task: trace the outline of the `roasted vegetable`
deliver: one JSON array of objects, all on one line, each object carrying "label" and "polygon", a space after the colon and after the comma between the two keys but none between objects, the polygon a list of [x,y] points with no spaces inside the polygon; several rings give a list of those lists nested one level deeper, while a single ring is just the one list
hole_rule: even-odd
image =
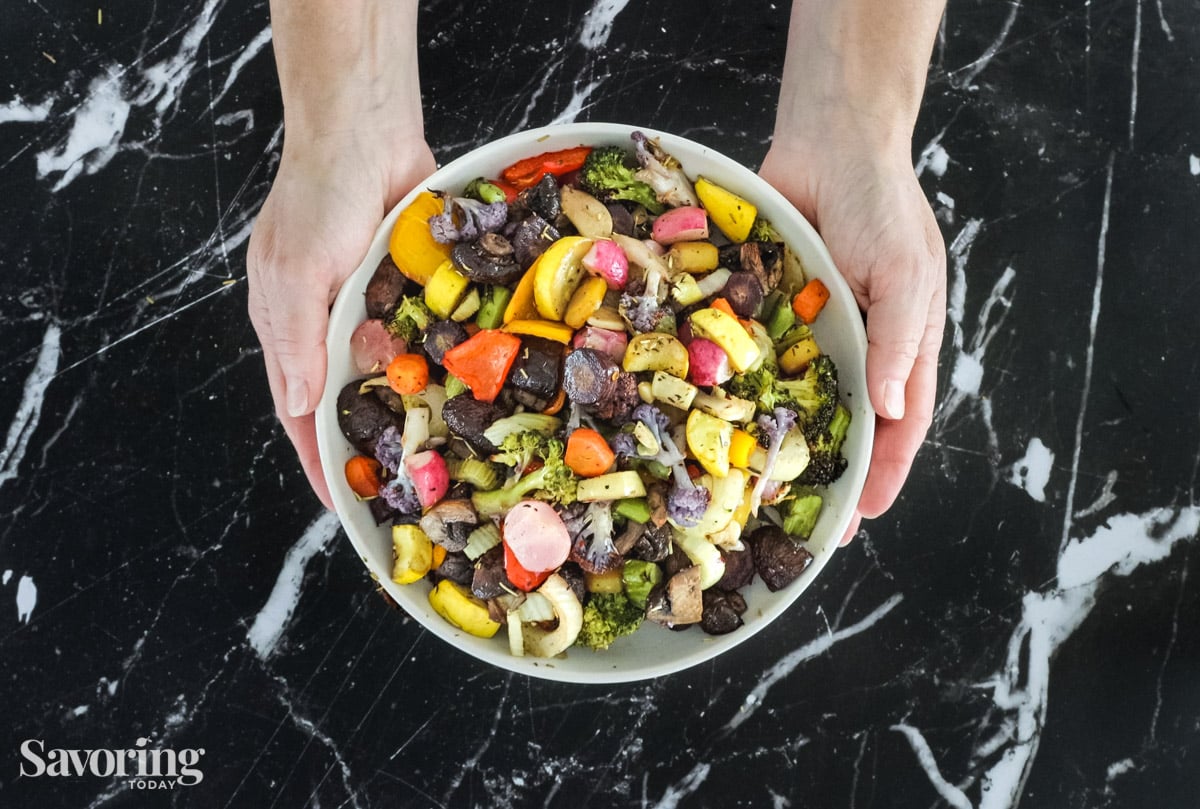
[{"label": "roasted vegetable", "polygon": [[622,592],[610,593],[594,593],[587,600],[583,609],[581,630],[576,642],[595,650],[608,649],[617,638],[631,634],[639,628],[645,617],[644,609],[636,604]]},{"label": "roasted vegetable", "polygon": [[617,146],[604,146],[593,149],[583,164],[580,174],[580,181],[586,191],[604,202],[622,200],[642,205],[656,215],[664,210],[651,186],[635,177],[635,169],[628,164],[629,155],[624,148]]}]

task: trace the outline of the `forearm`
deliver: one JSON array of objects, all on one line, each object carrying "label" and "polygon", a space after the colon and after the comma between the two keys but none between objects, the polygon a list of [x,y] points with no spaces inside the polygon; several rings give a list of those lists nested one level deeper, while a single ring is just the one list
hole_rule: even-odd
[{"label": "forearm", "polygon": [[885,150],[907,153],[924,89],[929,59],[946,0],[793,0],[775,132],[776,145],[813,145],[831,137],[833,133]]},{"label": "forearm", "polygon": [[286,138],[308,142],[351,130],[376,132],[398,142],[423,138],[417,51],[417,0],[270,0],[275,55],[283,100]]}]

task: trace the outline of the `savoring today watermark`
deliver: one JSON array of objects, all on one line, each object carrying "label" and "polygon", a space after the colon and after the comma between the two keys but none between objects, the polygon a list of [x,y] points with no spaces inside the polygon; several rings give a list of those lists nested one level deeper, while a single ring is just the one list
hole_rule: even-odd
[{"label": "savoring today watermark", "polygon": [[204,748],[160,749],[148,747],[150,740],[143,737],[137,739],[133,747],[126,749],[76,749],[48,748],[42,739],[26,739],[20,746],[20,775],[29,778],[81,777],[86,776],[124,778],[131,789],[152,790],[194,786],[203,781],[204,775],[198,765],[205,752]]}]

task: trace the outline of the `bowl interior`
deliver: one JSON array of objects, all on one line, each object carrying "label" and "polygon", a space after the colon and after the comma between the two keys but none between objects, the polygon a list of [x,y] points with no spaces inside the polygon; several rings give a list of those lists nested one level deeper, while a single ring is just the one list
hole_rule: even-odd
[{"label": "bowl interior", "polygon": [[[698,143],[647,128],[616,124],[580,123],[526,131],[491,142],[447,164],[414,189],[382,222],[366,257],[341,290],[331,311],[328,339],[328,370],[324,394],[316,413],[316,427],[322,463],[340,519],[354,548],[383,588],[410,615],[435,634],[465,652],[504,669],[548,679],[582,683],[625,682],[652,678],[684,669],[724,653],[743,642],[789,608],[827,564],[849,524],[865,479],[873,439],[874,419],[866,392],[865,371],[866,340],[861,315],[851,294],[814,229],[790,203],[749,169]],[[348,338],[364,317],[365,287],[387,249],[392,226],[400,211],[424,188],[457,190],[477,176],[493,176],[516,160],[542,152],[584,144],[631,146],[630,132],[637,129],[659,139],[664,149],[679,159],[690,178],[700,175],[754,202],[800,257],[808,276],[822,279],[833,294],[813,330],[820,345],[837,363],[843,403],[852,411],[852,422],[845,446],[847,472],[829,489],[824,510],[808,544],[815,560],[802,576],[782,591],[772,594],[759,579],[742,591],[749,606],[743,627],[724,636],[710,636],[695,628],[680,633],[649,625],[602,652],[573,647],[564,658],[546,660],[509,655],[503,630],[493,639],[476,638],[446,623],[428,604],[429,585],[424,582],[401,586],[390,582],[391,546],[389,529],[375,525],[367,507],[357,500],[344,481],[343,466],[355,452],[338,429],[335,401],[339,389],[359,375],[353,369]]]}]

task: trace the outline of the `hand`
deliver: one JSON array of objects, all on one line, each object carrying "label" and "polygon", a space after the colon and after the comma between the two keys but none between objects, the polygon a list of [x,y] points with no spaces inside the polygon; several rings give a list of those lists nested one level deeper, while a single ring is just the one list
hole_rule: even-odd
[{"label": "hand", "polygon": [[328,132],[315,139],[286,142],[278,174],[254,227],[247,256],[250,318],[261,342],[271,391],[277,412],[315,493],[327,508],[334,508],[318,455],[313,412],[322,394],[326,370],[326,339],[329,309],[340,287],[363,259],[384,213],[436,167],[431,151],[423,141],[398,142],[375,131]]},{"label": "hand", "polygon": [[891,506],[900,491],[931,422],[936,389],[936,371],[946,312],[946,257],[943,239],[905,150],[886,151],[875,144],[859,144],[830,136],[819,150],[776,140],[763,163],[759,174],[788,198],[816,226],[865,315],[868,344],[866,367],[869,396],[877,416],[874,448],[865,486],[843,545],[853,537],[862,518],[877,518]]}]

